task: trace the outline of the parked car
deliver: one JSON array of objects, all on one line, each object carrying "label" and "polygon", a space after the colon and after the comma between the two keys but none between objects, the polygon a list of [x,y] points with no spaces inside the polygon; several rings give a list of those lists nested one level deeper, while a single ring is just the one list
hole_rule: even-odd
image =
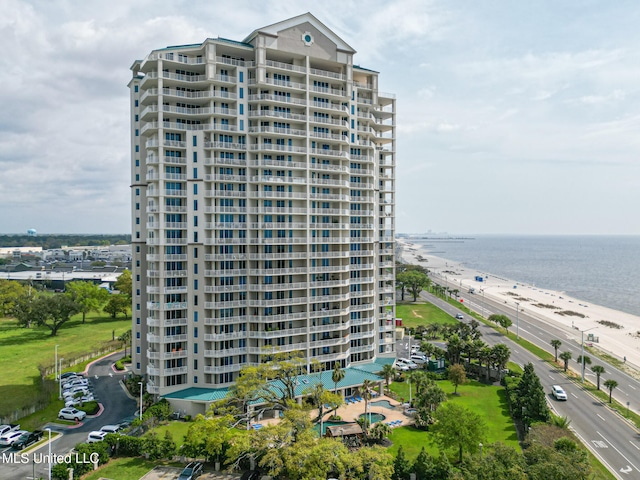
[{"label": "parked car", "polygon": [[0,436],[1,436],[12,431],[15,431],[20,430],[20,425],[16,424],[6,424],[4,425],[0,425]]},{"label": "parked car", "polygon": [[398,358],[396,361],[396,365],[400,364],[402,365],[406,365],[409,369],[413,370],[418,368],[417,364],[411,360],[404,358]]},{"label": "parked car", "polygon": [[70,398],[65,401],[65,407],[73,407],[77,406],[82,405],[86,402],[92,401],[95,399],[94,398],[93,394],[89,393],[78,398],[72,397]]},{"label": "parked car", "polygon": [[187,465],[179,475],[178,480],[193,480],[199,477],[203,472],[203,465],[198,462],[192,462]]},{"label": "parked car", "polygon": [[0,446],[12,446],[15,441],[17,441],[20,436],[28,432],[24,430],[15,430],[6,433],[0,437]]},{"label": "parked car", "polygon": [[109,432],[99,431],[93,431],[88,434],[87,441],[87,443],[94,443],[102,441],[106,436]]},{"label": "parked car", "polygon": [[105,425],[101,427],[100,431],[110,433],[116,433],[121,429],[120,425]]},{"label": "parked car", "polygon": [[12,445],[14,449],[20,450],[29,446],[30,445],[35,443],[41,440],[43,436],[43,432],[39,430],[36,430],[32,432],[28,432],[20,436]]},{"label": "parked car", "polygon": [[552,388],[552,394],[556,400],[564,400],[564,401],[568,400],[567,394],[566,393],[561,387],[557,385],[553,385]]},{"label": "parked car", "polygon": [[413,354],[412,356],[411,354],[410,360],[419,365],[423,364],[427,362],[427,359],[425,355],[421,354]]},{"label": "parked car", "polygon": [[89,384],[88,380],[84,379],[76,379],[66,382],[65,381],[62,385],[63,390],[79,386],[83,386],[87,387]]},{"label": "parked car", "polygon": [[457,313],[455,318],[459,320],[465,319],[464,318],[464,317],[461,313]]},{"label": "parked car", "polygon": [[60,375],[60,380],[66,380],[83,378],[83,377],[81,373],[73,372],[66,372]]},{"label": "parked car", "polygon": [[84,419],[86,416],[86,412],[78,410],[72,407],[65,407],[59,411],[58,418],[62,419],[79,421]]}]

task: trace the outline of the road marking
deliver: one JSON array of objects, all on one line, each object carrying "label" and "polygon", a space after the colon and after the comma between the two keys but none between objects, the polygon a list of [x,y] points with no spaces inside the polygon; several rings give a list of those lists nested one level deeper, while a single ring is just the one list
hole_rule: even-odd
[{"label": "road marking", "polygon": [[627,385],[634,390],[636,390],[636,388],[630,384]]},{"label": "road marking", "polygon": [[606,421],[601,415],[596,413],[596,414],[602,421]]},{"label": "road marking", "polygon": [[622,473],[628,474],[629,473],[633,470],[632,469],[628,464],[627,467],[628,468],[621,468],[620,471]]},{"label": "road marking", "polygon": [[637,450],[640,450],[640,447],[639,447],[636,445],[631,441],[629,441],[633,447],[634,446]]},{"label": "road marking", "polygon": [[592,442],[596,448],[608,448],[608,446],[605,441],[599,440],[593,440]]},{"label": "road marking", "polygon": [[623,394],[628,396],[628,394],[623,391],[622,390],[618,388],[618,391],[622,393],[623,393]]},{"label": "road marking", "polygon": [[576,398],[578,398],[578,396],[572,392],[569,393]]},{"label": "road marking", "polygon": [[610,446],[614,448],[614,450],[620,454],[629,464],[638,471],[640,471],[635,465],[631,462],[609,441],[599,432],[597,430],[596,433],[602,437]]},{"label": "road marking", "polygon": [[555,380],[553,376],[549,374],[547,375],[553,380]]}]

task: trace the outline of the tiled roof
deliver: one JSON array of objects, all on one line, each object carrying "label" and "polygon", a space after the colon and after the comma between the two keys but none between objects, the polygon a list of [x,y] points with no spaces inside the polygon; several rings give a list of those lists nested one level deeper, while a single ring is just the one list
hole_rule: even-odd
[{"label": "tiled roof", "polygon": [[[344,369],[345,376],[337,385],[339,389],[360,386],[367,379],[374,382],[380,382],[382,379],[375,373],[380,371],[383,364],[377,362],[358,365]],[[229,388],[218,388],[220,389],[191,387],[186,389],[174,392],[163,396],[163,398],[184,400],[200,402],[213,402],[225,398],[229,392]],[[306,395],[306,391],[321,382],[326,390],[334,390],[335,386],[332,378],[332,369],[321,373],[306,374],[298,376],[295,393],[296,397]],[[274,381],[274,386],[278,383],[282,385],[279,381]],[[390,359],[392,363],[394,359]]]}]

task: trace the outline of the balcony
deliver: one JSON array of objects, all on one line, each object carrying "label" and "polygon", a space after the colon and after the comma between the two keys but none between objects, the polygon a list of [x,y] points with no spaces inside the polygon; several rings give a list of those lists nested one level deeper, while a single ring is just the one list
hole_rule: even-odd
[{"label": "balcony", "polygon": [[249,102],[267,102],[282,103],[292,105],[306,106],[307,104],[305,99],[293,97],[282,95],[269,94],[263,93],[265,94],[255,94],[248,97]]},{"label": "balcony", "polygon": [[213,334],[205,334],[204,338],[206,342],[207,341],[222,341],[238,339],[243,339],[248,337],[248,331],[236,331],[238,332],[233,332]]},{"label": "balcony", "polygon": [[242,348],[221,349],[217,350],[204,350],[204,356],[207,357],[216,358],[220,358],[238,355],[246,355],[250,349],[244,347]]}]

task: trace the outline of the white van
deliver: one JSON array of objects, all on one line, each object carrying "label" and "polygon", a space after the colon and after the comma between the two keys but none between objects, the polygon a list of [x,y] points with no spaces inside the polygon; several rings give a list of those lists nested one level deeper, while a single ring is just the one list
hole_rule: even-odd
[{"label": "white van", "polygon": [[109,432],[101,431],[92,431],[94,432],[90,432],[87,438],[87,443],[94,443],[102,441]]}]

